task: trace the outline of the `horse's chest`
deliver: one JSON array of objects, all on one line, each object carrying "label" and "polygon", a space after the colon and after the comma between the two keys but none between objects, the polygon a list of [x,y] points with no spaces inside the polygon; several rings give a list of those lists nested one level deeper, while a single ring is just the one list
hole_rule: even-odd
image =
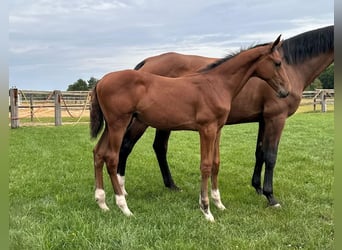
[{"label": "horse's chest", "polygon": [[230,104],[224,103],[217,100],[214,100],[214,101],[202,103],[201,108],[200,107],[197,111],[196,118],[199,122],[203,123],[206,122],[219,122],[217,123],[223,122],[227,119],[230,109]]}]

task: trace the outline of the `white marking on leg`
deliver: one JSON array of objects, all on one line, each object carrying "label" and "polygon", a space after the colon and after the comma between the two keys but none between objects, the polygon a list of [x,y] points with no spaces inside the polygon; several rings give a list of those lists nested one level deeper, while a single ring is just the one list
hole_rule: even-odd
[{"label": "white marking on leg", "polygon": [[125,189],[125,176],[121,176],[120,174],[117,174],[117,179],[118,177],[119,184],[124,195],[127,196],[128,194],[126,190]]},{"label": "white marking on leg", "polygon": [[225,210],[226,209],[224,205],[222,204],[220,194],[219,189],[214,190],[213,188],[211,191],[211,196],[216,207],[221,210]]},{"label": "white marking on leg", "polygon": [[206,220],[210,221],[211,222],[215,222],[214,218],[210,210],[209,205],[208,204],[208,208],[206,209],[203,208],[202,202],[201,195],[199,197],[199,201],[200,209],[204,215]]},{"label": "white marking on leg", "polygon": [[102,189],[96,189],[95,192],[95,199],[99,206],[103,211],[108,211],[109,209],[107,205],[106,206],[105,197],[105,191]]},{"label": "white marking on leg", "polygon": [[123,213],[127,216],[132,216],[133,214],[129,209],[127,205],[127,203],[124,195],[115,195],[116,201],[116,203]]}]

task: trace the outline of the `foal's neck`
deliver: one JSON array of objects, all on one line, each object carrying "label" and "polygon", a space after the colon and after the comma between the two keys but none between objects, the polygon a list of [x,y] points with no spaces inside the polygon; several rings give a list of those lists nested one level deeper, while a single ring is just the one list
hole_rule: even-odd
[{"label": "foal's neck", "polygon": [[208,72],[208,74],[212,74],[214,78],[215,77],[220,76],[221,80],[224,84],[224,88],[228,89],[232,96],[235,97],[247,82],[248,80],[253,74],[255,72],[257,59],[258,60],[265,52],[266,47],[262,46],[263,47],[258,47],[241,52],[225,62]]}]

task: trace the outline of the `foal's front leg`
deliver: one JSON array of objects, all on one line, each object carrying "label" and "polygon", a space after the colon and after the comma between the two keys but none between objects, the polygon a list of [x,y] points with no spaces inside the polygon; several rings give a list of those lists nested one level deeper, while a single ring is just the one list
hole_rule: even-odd
[{"label": "foal's front leg", "polygon": [[218,176],[220,161],[219,145],[221,132],[219,131],[216,138],[214,152],[214,157],[212,169],[211,178],[212,183],[211,196],[216,207],[221,210],[225,210],[226,209],[224,205],[222,204],[220,194],[218,187]]},{"label": "foal's front leg", "polygon": [[214,218],[210,211],[209,205],[208,190],[208,185],[209,177],[211,176],[215,143],[217,132],[217,127],[213,126],[211,127],[207,127],[200,131],[200,137],[201,159],[200,169],[201,171],[201,187],[199,203],[200,205],[200,209],[203,213],[206,219],[214,223]]}]

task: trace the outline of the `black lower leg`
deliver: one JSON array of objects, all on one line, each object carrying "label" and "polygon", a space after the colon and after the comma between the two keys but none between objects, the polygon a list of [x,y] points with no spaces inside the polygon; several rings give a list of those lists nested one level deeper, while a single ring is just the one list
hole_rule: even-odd
[{"label": "black lower leg", "polygon": [[273,194],[273,177],[277,154],[277,149],[273,149],[275,150],[267,150],[267,153],[265,153],[265,175],[264,180],[263,193],[266,197],[270,206],[274,206],[279,205],[279,203],[275,198]]},{"label": "black lower leg", "polygon": [[163,180],[165,186],[173,190],[179,190],[179,189],[175,184],[172,177],[167,160],[167,154],[168,140],[170,135],[170,131],[166,131],[156,130],[155,139],[153,144],[153,148],[155,152],[159,165]]}]

